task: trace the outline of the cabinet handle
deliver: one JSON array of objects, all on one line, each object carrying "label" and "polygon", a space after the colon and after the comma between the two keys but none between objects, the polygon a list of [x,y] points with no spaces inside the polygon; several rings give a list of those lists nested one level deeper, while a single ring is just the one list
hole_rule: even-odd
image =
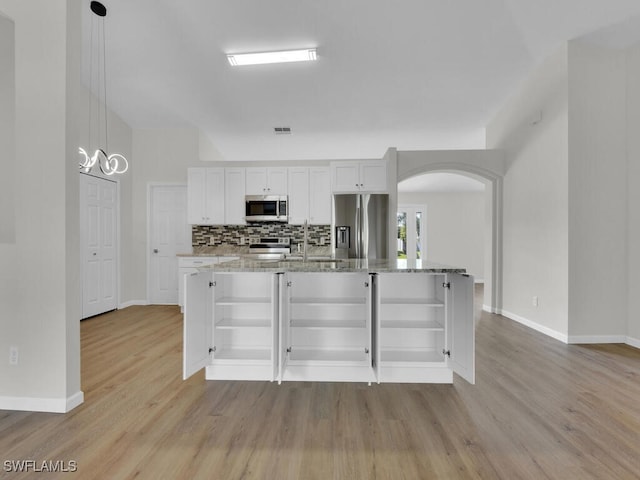
[{"label": "cabinet handle", "polygon": [[159,253],[159,251],[156,247],[156,249],[153,249],[153,253],[155,254]]}]

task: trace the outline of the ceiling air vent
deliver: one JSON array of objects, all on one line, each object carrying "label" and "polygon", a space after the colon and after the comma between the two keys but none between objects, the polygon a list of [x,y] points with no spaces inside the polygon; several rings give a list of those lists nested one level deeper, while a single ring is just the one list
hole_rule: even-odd
[{"label": "ceiling air vent", "polygon": [[282,135],[291,134],[291,128],[289,127],[274,127],[274,133],[277,135]]}]

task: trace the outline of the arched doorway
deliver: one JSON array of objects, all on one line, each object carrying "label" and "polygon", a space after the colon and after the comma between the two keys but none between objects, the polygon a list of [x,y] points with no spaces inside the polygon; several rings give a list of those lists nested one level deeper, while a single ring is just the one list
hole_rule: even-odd
[{"label": "arched doorway", "polygon": [[485,183],[485,197],[487,216],[487,233],[485,237],[485,283],[483,309],[495,313],[500,311],[502,303],[502,202],[504,163],[502,152],[486,150],[480,151],[451,151],[397,152],[398,167],[397,172],[397,179],[398,183],[415,176],[430,173],[442,172],[463,175]]}]

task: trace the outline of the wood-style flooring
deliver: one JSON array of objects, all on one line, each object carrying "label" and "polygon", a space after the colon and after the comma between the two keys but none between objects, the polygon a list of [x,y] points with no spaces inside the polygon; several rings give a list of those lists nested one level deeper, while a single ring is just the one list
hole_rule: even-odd
[{"label": "wood-style flooring", "polygon": [[[186,381],[181,380],[182,352],[182,317],[176,306],[131,307],[81,322],[83,404],[66,415],[0,411],[0,478],[211,479],[559,479],[640,479],[640,350],[623,345],[565,345],[500,316],[477,311],[476,386],[455,377],[454,385],[321,383],[289,383],[205,381],[202,373]],[[77,473],[7,473],[6,461],[23,460],[77,462]]]}]

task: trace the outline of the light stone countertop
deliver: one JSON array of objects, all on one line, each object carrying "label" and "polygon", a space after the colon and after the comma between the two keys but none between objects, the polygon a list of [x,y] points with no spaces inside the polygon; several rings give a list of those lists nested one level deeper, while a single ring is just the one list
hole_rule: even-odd
[{"label": "light stone countertop", "polygon": [[425,273],[466,273],[466,269],[417,260],[412,261],[393,259],[354,259],[332,260],[311,259],[305,262],[301,260],[258,260],[242,256],[240,259],[203,267],[198,270],[212,270],[216,272],[261,272],[270,273],[293,272],[334,272],[338,273],[351,272],[380,273],[406,273],[410,272]]}]

